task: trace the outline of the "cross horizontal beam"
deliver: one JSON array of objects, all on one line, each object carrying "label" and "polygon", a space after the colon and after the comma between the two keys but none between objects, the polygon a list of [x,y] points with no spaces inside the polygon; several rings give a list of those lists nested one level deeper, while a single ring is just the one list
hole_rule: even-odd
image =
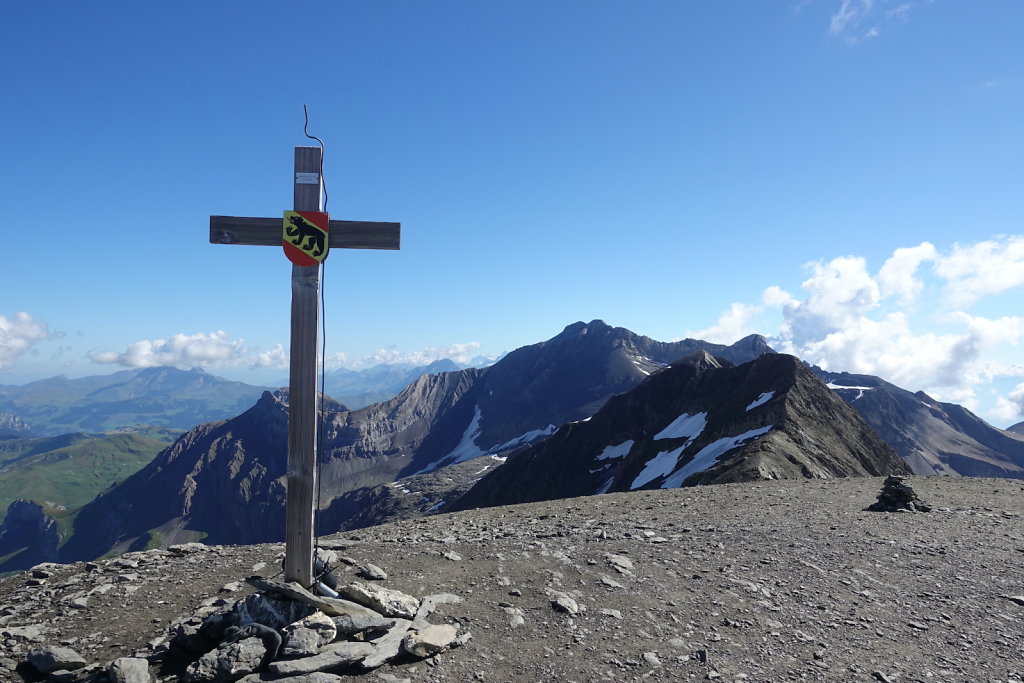
[{"label": "cross horizontal beam", "polygon": [[[214,244],[230,244],[268,246],[276,246],[282,244],[282,233],[283,217],[272,218],[221,216],[210,216],[210,242]],[[400,223],[338,220],[330,220],[329,248],[400,250]]]}]

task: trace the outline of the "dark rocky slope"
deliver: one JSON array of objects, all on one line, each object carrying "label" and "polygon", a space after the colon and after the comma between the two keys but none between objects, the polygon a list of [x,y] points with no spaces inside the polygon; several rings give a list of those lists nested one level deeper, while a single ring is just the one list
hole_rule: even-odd
[{"label": "dark rocky slope", "polygon": [[938,402],[923,392],[912,393],[875,376],[844,373],[831,373],[815,368],[816,374],[844,399],[852,405],[879,434],[908,464],[915,474],[924,474],[1024,478],[1024,441],[1011,432],[996,429],[963,407],[955,404]]},{"label": "dark rocky slope", "polygon": [[8,506],[6,515],[0,527],[0,573],[32,566],[38,563],[55,559],[60,538],[56,521],[41,504],[27,500],[16,500]]},{"label": "dark rocky slope", "polygon": [[60,557],[67,561],[95,557],[110,551],[135,550],[200,539],[215,543],[252,543],[283,536],[284,522],[279,512],[285,501],[285,489],[281,480],[286,473],[287,431],[286,392],[265,393],[257,404],[234,419],[202,425],[188,432],[159,454],[149,465],[83,507],[75,519],[73,535],[60,549]]},{"label": "dark rocky slope", "polygon": [[858,415],[819,380],[795,357],[770,353],[737,367],[699,352],[656,373],[628,393],[611,398],[590,420],[567,425],[547,440],[513,455],[503,467],[489,474],[447,509],[456,509],[554,499],[608,492],[769,479],[869,476],[907,472],[906,466]]}]

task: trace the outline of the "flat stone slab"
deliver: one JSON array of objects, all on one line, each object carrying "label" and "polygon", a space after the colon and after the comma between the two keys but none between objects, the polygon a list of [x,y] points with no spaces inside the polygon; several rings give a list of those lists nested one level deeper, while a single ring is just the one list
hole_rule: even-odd
[{"label": "flat stone slab", "polygon": [[320,611],[331,617],[346,615],[365,617],[373,615],[380,616],[381,612],[373,610],[368,606],[348,600],[314,595],[297,583],[293,582],[285,583],[275,581],[261,577],[255,576],[245,579],[248,584],[271,595],[275,594],[280,595],[290,600],[302,603]]},{"label": "flat stone slab", "polygon": [[82,656],[70,648],[60,646],[34,647],[28,654],[28,662],[41,672],[46,674],[61,670],[75,670],[83,667],[88,663]]},{"label": "flat stone slab", "polygon": [[339,592],[347,598],[388,617],[395,617],[405,619],[414,619],[420,606],[420,600],[402,592],[359,582],[353,582],[345,586],[339,587]]},{"label": "flat stone slab", "polygon": [[395,624],[395,620],[384,617],[367,609],[368,614],[364,615],[350,614],[341,615],[332,617],[339,637],[346,637],[367,631],[379,631],[391,629]]},{"label": "flat stone slab", "polygon": [[371,642],[373,649],[372,653],[362,661],[361,665],[363,669],[370,670],[376,668],[386,663],[400,654],[403,641],[413,623],[409,620],[396,618],[394,627],[385,635]]},{"label": "flat stone slab", "polygon": [[361,662],[373,652],[374,647],[369,643],[345,641],[331,644],[327,646],[317,655],[296,660],[272,662],[268,668],[271,673],[280,677],[304,675],[341,669],[348,667]]},{"label": "flat stone slab", "polygon": [[413,656],[421,658],[428,658],[449,649],[456,640],[458,635],[457,631],[453,626],[446,624],[432,625],[418,631],[410,631],[402,641],[402,649]]},{"label": "flat stone slab", "polygon": [[240,679],[237,683],[266,683],[272,681],[281,681],[281,683],[344,683],[353,681],[351,677],[344,677],[334,674],[323,672],[315,672],[308,674],[303,674],[289,677],[285,679],[281,679],[268,673],[262,674],[251,674]]}]

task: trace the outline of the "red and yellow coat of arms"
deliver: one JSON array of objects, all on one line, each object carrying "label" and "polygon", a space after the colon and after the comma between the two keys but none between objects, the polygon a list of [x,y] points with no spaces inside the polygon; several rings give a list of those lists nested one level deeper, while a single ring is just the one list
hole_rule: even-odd
[{"label": "red and yellow coat of arms", "polygon": [[326,259],[329,248],[329,214],[325,212],[307,211],[284,211],[282,244],[284,251],[289,260],[300,266],[317,266]]}]

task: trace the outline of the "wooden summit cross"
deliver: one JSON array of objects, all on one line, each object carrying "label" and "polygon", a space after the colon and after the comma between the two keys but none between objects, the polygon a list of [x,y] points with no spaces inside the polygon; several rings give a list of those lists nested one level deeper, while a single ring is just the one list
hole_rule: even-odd
[{"label": "wooden summit cross", "polygon": [[[330,248],[398,250],[400,246],[400,223],[329,220],[327,214],[321,214],[321,167],[322,151],[320,147],[295,147],[294,212],[304,212],[301,218],[291,211],[287,217],[269,218],[210,216],[210,242],[216,244],[282,246],[292,263],[292,282],[287,487],[285,580],[298,582],[307,587],[313,584],[313,552],[315,492],[317,488],[316,454],[318,421],[316,381],[320,278],[320,264]],[[324,248],[324,234],[315,232],[317,220],[329,224]],[[295,265],[296,261],[315,265]]]}]

